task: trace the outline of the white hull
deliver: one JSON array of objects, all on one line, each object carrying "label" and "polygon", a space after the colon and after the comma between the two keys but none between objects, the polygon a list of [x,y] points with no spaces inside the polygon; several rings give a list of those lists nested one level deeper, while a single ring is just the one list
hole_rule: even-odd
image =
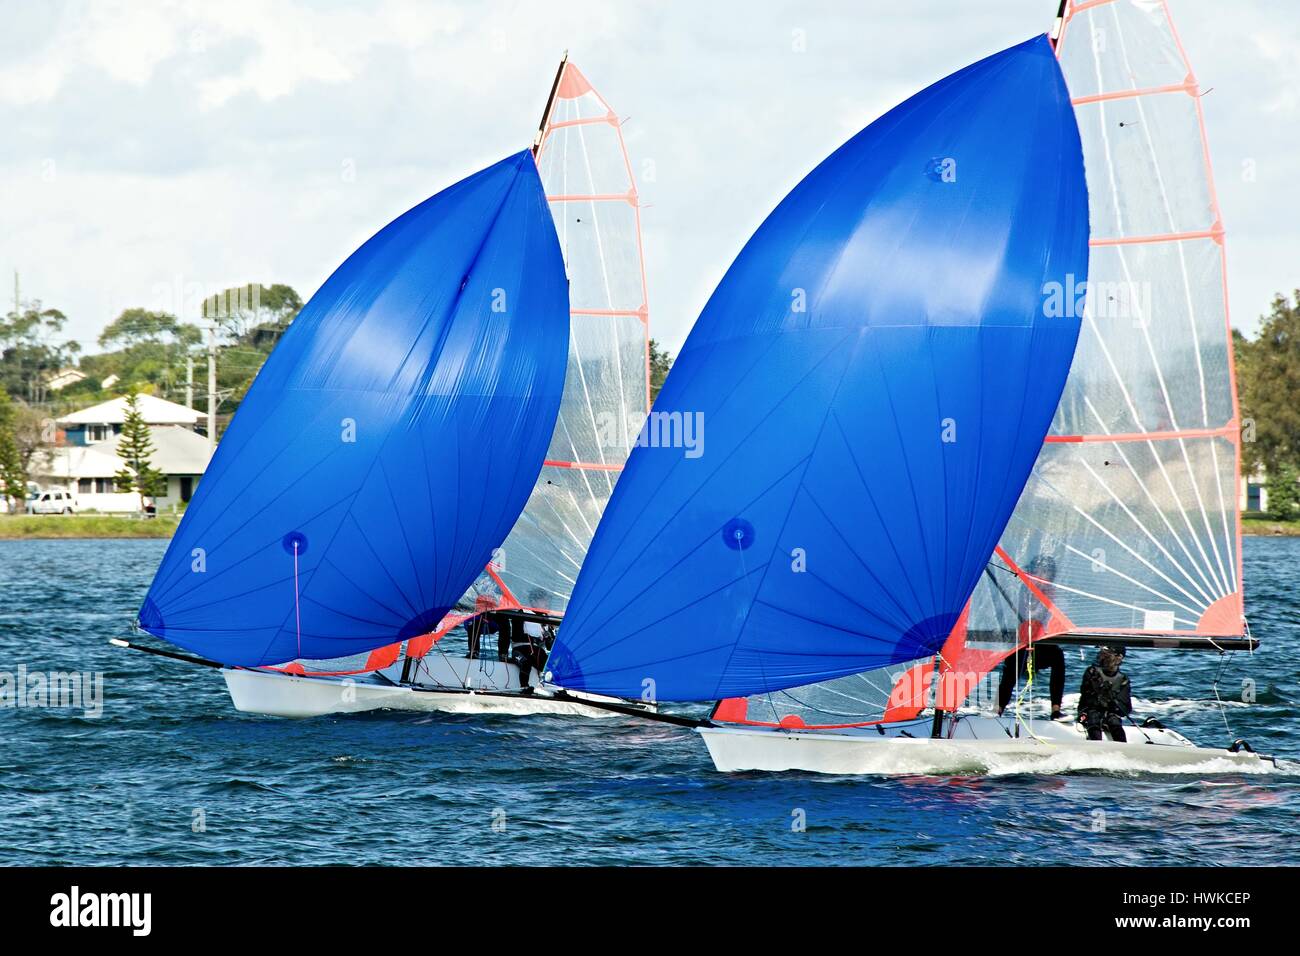
[{"label": "white hull", "polygon": [[740,726],[698,728],[717,769],[724,772],[759,771],[800,771],[847,775],[1059,773],[1080,770],[1131,772],[1261,773],[1273,770],[1271,761],[1253,753],[1196,747],[1183,736],[1167,729],[1126,727],[1127,742],[1091,741],[1076,723],[1035,721],[1016,738],[1014,721],[985,717],[966,717],[944,730],[952,735],[932,740],[929,719],[890,727],[883,736],[875,727],[841,731],[793,730]]},{"label": "white hull", "polygon": [[[514,665],[496,664],[503,677],[506,666],[513,673],[514,687],[496,686],[501,682],[471,680],[469,685],[401,684],[363,676],[355,678],[288,675],[276,672],[241,669],[221,669],[234,705],[239,711],[282,717],[301,718],[389,709],[394,710],[464,714],[549,715],[606,718],[620,716],[615,712],[555,698],[547,688],[535,688],[532,694],[520,694]],[[627,702],[566,691],[567,696],[582,697],[630,706]]]}]

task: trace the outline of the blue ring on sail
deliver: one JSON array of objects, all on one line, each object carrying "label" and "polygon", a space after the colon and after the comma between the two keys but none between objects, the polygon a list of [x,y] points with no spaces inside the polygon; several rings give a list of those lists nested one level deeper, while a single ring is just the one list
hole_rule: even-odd
[{"label": "blue ring on sail", "polygon": [[307,536],[297,531],[293,531],[286,534],[282,540],[282,546],[287,553],[298,556],[302,556],[307,551],[308,543]]}]

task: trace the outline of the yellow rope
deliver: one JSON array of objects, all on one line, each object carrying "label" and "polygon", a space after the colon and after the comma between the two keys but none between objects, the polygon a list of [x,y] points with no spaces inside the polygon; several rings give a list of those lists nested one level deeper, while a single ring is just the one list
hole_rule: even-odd
[{"label": "yellow rope", "polygon": [[1034,654],[1032,646],[1028,646],[1025,651],[1027,655],[1026,664],[1027,681],[1024,687],[1017,696],[1015,712],[1015,717],[1017,725],[1024,727],[1027,734],[1037,740],[1046,744],[1046,740],[1033,732],[1032,727],[1021,719],[1020,705],[1025,696],[1031,693],[1034,675]]}]

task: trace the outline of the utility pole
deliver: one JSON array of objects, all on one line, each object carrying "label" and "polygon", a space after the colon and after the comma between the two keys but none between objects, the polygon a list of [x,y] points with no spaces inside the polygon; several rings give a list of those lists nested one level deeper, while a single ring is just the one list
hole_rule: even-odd
[{"label": "utility pole", "polygon": [[193,409],[194,391],[194,360],[192,355],[188,355],[186,361],[187,367],[186,390],[186,407]]},{"label": "utility pole", "polygon": [[217,423],[216,408],[217,402],[216,363],[216,325],[214,321],[208,328],[208,398],[207,409],[208,413],[207,428],[208,446],[210,455],[215,452]]}]

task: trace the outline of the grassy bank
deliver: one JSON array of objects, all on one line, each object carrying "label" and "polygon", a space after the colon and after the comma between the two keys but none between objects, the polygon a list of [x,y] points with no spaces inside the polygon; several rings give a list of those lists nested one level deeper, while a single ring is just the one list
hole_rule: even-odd
[{"label": "grassy bank", "polygon": [[1300,536],[1300,520],[1277,520],[1256,514],[1242,514],[1242,526],[1243,534],[1252,535]]},{"label": "grassy bank", "polygon": [[[169,538],[174,532],[180,516],[163,514],[151,519],[130,516],[84,514],[80,515],[0,515],[0,540],[27,539],[126,538]],[[1243,533],[1250,535],[1283,536],[1300,536],[1300,520],[1276,520],[1256,514],[1242,515]]]},{"label": "grassy bank", "polygon": [[130,516],[84,514],[80,515],[0,515],[0,540],[27,539],[126,538],[169,538],[173,533],[179,521],[175,516],[161,515],[151,519]]}]

